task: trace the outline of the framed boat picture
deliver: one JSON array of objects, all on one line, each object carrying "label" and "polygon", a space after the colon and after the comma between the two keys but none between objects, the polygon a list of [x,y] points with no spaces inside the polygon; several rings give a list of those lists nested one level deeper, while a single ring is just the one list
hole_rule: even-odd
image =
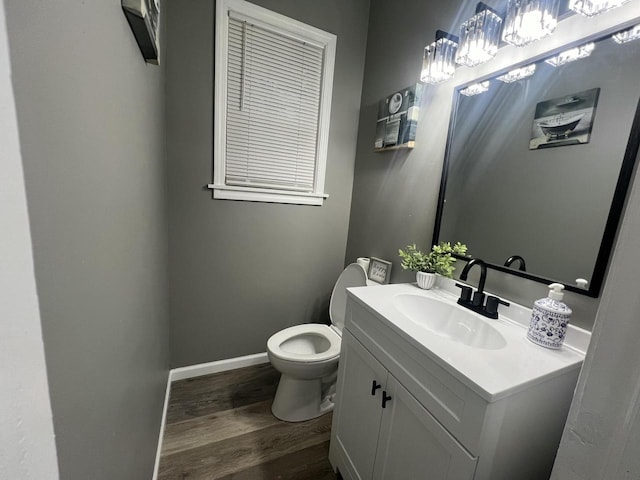
[{"label": "framed boat picture", "polygon": [[538,149],[570,145],[576,145],[589,143],[593,125],[600,89],[594,88],[589,90],[541,102],[536,105],[529,149],[533,150]]}]

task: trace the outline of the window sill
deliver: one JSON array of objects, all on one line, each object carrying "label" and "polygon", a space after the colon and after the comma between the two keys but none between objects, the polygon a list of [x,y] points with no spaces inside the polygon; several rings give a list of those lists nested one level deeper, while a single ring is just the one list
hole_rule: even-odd
[{"label": "window sill", "polygon": [[275,203],[322,206],[324,201],[328,196],[327,194],[294,192],[281,190],[275,190],[271,191],[257,188],[241,187],[222,185],[208,184],[208,188],[213,190],[213,198],[217,199],[247,201]]}]

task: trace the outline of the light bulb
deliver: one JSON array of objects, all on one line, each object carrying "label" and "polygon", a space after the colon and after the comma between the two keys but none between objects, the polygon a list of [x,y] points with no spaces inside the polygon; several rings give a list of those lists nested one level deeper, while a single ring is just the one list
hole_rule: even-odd
[{"label": "light bulb", "polygon": [[559,6],[559,0],[508,0],[507,13],[502,38],[506,42],[518,46],[523,46],[553,33],[557,25],[557,18]]}]

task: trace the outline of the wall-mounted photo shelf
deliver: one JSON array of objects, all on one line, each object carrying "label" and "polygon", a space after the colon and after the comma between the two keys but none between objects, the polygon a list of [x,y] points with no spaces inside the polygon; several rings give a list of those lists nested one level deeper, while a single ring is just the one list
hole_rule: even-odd
[{"label": "wall-mounted photo shelf", "polygon": [[374,149],[377,152],[393,150],[414,148],[419,113],[422,84],[418,83],[395,92],[379,102]]},{"label": "wall-mounted photo shelf", "polygon": [[122,9],[132,30],[145,62],[157,65],[159,64],[159,18],[160,0],[121,0]]},{"label": "wall-mounted photo shelf", "polygon": [[387,147],[379,148],[374,148],[374,152],[396,151],[399,150],[409,150],[414,148],[415,146],[415,141],[410,141],[405,144],[391,146]]}]

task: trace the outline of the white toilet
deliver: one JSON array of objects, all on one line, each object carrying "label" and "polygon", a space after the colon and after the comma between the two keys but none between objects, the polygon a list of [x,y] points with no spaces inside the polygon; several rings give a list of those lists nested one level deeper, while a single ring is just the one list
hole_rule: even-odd
[{"label": "white toilet", "polygon": [[303,324],[287,328],[272,335],[267,342],[268,357],[273,367],[281,373],[281,377],[272,406],[272,412],[279,419],[291,422],[305,421],[319,416],[332,410],[334,405],[335,386],[341,343],[342,329],[344,325],[347,296],[346,288],[368,285],[365,269],[356,263],[346,267],[336,282],[331,297],[329,313],[332,322],[331,326],[319,324]]}]

